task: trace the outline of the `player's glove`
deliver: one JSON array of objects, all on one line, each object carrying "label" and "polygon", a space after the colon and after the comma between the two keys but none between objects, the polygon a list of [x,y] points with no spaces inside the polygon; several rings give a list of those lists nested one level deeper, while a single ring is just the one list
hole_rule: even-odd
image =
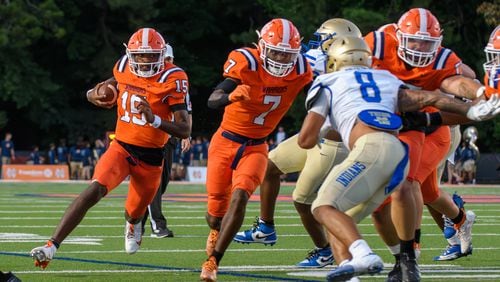
[{"label": "player's glove", "polygon": [[468,119],[476,121],[481,121],[490,119],[494,117],[500,113],[500,100],[497,94],[493,94],[488,101],[482,100],[476,104],[470,107],[466,115]]},{"label": "player's glove", "polygon": [[251,87],[247,85],[242,85],[244,84],[240,85],[230,93],[228,97],[229,101],[233,102],[244,101],[250,100],[250,91]]},{"label": "player's glove", "polygon": [[405,112],[400,114],[401,118],[403,122],[403,127],[406,129],[412,129],[421,127],[427,125],[427,116],[425,112]]}]

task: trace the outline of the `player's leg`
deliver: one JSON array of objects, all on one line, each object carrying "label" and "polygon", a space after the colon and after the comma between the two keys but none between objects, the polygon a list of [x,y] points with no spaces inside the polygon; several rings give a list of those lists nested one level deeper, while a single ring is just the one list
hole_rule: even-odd
[{"label": "player's leg", "polygon": [[267,167],[264,179],[260,187],[260,215],[252,228],[244,231],[238,232],[234,238],[235,241],[241,243],[260,243],[272,245],[277,242],[277,236],[274,224],[274,217],[275,207],[281,184],[280,176],[287,173],[297,172],[303,169],[307,156],[307,151],[299,147],[297,141],[299,135],[295,135],[280,143],[277,147],[270,152],[267,163]]},{"label": "player's leg", "polygon": [[[443,232],[445,239],[447,239],[448,243],[444,250],[437,256],[433,260],[440,261],[452,260],[464,256],[461,252],[460,245],[460,241],[457,233],[450,218],[448,218],[427,204],[429,212],[438,226]],[[455,161],[454,156],[456,150],[460,144],[461,140],[461,135],[460,128],[457,124],[456,126],[450,126],[451,144],[446,157],[441,162],[437,170],[438,178],[437,176],[438,181],[441,180],[445,167],[448,171],[448,184],[452,184],[453,172],[453,168]],[[464,203],[460,195],[454,194],[452,199],[458,208],[463,208]],[[471,247],[471,252],[464,255],[469,255],[472,251]],[[440,193],[445,193],[442,189]]]},{"label": "player's leg", "polygon": [[[395,258],[395,262],[393,270],[388,274],[388,281],[398,281],[402,279],[402,274],[400,264],[401,253],[404,253],[406,257],[411,259],[416,257],[414,249],[415,239],[415,227],[419,213],[418,206],[423,206],[423,201],[416,198],[415,194],[421,195],[420,191],[414,184],[414,179],[420,162],[422,146],[424,142],[425,135],[421,132],[417,131],[407,131],[400,134],[399,139],[408,145],[409,163],[409,171],[407,177],[400,187],[391,194],[391,204],[387,207],[380,207],[379,213],[372,217],[381,237],[386,239],[385,243]],[[395,237],[400,241],[396,243]]]},{"label": "player's leg", "polygon": [[[348,247],[349,251],[352,256],[351,260],[328,274],[328,279],[349,279],[353,276],[369,273],[376,273],[381,271],[383,267],[381,259],[373,253],[365,241],[361,239],[354,223],[359,221],[364,217],[373,212],[406,176],[407,170],[407,162],[403,160],[406,154],[402,145],[394,136],[383,133],[375,133],[365,135],[357,140],[355,146],[345,161],[334,167],[319,190],[317,199],[313,203],[313,211],[315,218],[327,228],[343,245]],[[391,182],[393,175],[397,175],[400,179],[394,181],[394,185],[386,190],[387,184]],[[347,215],[342,211],[346,211],[354,217]],[[343,178],[347,173],[349,178]]]},{"label": "player's leg", "polygon": [[71,232],[76,228],[90,208],[100,201],[100,199],[121,183],[125,177],[129,174],[129,168],[126,159],[128,155],[124,149],[117,144],[112,144],[101,158],[96,166],[92,182],[87,189],[82,192],[68,207],[56,228],[51,238],[45,246],[35,248],[31,251],[31,255],[35,260],[35,265],[45,268],[53,257],[58,247]]},{"label": "player's leg", "polygon": [[[268,159],[267,152],[267,145],[261,144],[262,145],[247,146],[243,155],[239,161],[237,167],[232,173],[232,177],[231,198],[227,210],[223,216],[218,237],[213,250],[206,261],[202,266],[202,272],[200,276],[201,280],[215,280],[218,266],[226,250],[243,222],[249,197],[253,193],[264,178],[266,167],[261,165]],[[212,161],[209,156],[209,163]]]},{"label": "player's leg", "polygon": [[422,160],[419,172],[417,174],[417,180],[426,185],[422,185],[422,193],[424,198],[424,202],[451,219],[454,223],[458,233],[459,238],[461,242],[461,249],[462,253],[470,252],[472,237],[472,226],[475,220],[475,214],[471,211],[466,211],[457,207],[448,193],[440,193],[437,176],[437,168],[442,159],[447,155],[449,150],[451,141],[450,132],[448,127],[440,127],[434,132],[426,137],[423,154],[429,157]]},{"label": "player's leg", "polygon": [[299,177],[292,195],[295,207],[299,214],[303,225],[313,241],[315,248],[309,253],[305,259],[296,265],[300,267],[323,267],[333,263],[333,258],[332,251],[323,227],[320,223],[315,220],[311,210],[311,205],[317,195],[317,191],[328,173],[334,166],[342,162],[348,156],[348,151],[342,143],[326,139],[322,139],[321,148],[317,146],[307,151],[307,159],[303,169]]},{"label": "player's leg", "polygon": [[156,195],[160,183],[162,170],[162,165],[157,166],[147,164],[142,161],[138,164],[131,167],[130,180],[128,194],[125,203],[125,217],[126,221],[125,228],[125,249],[128,254],[133,254],[139,250],[142,240],[142,218],[148,206]]},{"label": "player's leg", "polygon": [[221,136],[221,129],[213,135],[210,143],[208,152],[209,156],[207,164],[207,179],[206,183],[207,197],[207,208],[206,221],[210,229],[206,244],[206,250],[207,256],[211,255],[215,247],[218,237],[222,220],[229,206],[231,192],[232,178],[233,171],[230,167],[232,162],[231,155],[235,151],[230,149],[228,141]]},{"label": "player's leg", "polygon": [[[446,225],[446,221],[451,221],[457,233],[460,244],[460,249],[461,253],[451,254],[450,248],[445,249],[446,253],[444,259],[436,259],[439,260],[449,260],[468,255],[472,253],[472,227],[476,217],[473,211],[466,211],[460,203],[461,202],[457,197],[456,201],[447,193],[443,191],[440,191],[434,181],[437,173],[429,175],[429,180],[424,181],[425,192],[433,191],[432,195],[438,195],[433,197],[424,197],[424,201],[431,207],[440,213],[445,215],[449,220],[445,220],[445,227]],[[448,234],[450,240],[449,242],[450,246],[457,245],[456,239],[454,239],[452,234]]]}]

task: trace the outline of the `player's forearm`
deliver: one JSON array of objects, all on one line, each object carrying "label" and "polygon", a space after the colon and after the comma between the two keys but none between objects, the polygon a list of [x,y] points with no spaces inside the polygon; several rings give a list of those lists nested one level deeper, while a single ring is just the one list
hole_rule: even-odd
[{"label": "player's forearm", "polygon": [[445,95],[437,91],[412,90],[406,89],[400,89],[398,96],[398,108],[400,112],[407,112],[416,111],[428,106],[432,106],[437,108],[443,111],[446,111],[463,115],[467,115],[466,114],[470,106],[462,101]]},{"label": "player's forearm", "polygon": [[442,123],[442,125],[448,125],[465,124],[473,122],[465,116],[448,112],[440,112]]},{"label": "player's forearm", "polygon": [[210,108],[214,109],[218,109],[222,108],[231,103],[228,97],[229,95],[224,92],[224,91],[220,89],[216,89],[210,96],[207,102],[207,106]]},{"label": "player's forearm", "polygon": [[181,122],[171,122],[163,119],[159,128],[164,131],[173,136],[183,139],[188,138],[191,134],[191,127],[187,121]]},{"label": "player's forearm", "polygon": [[475,99],[477,95],[476,93],[481,86],[481,84],[477,82],[472,79],[462,76],[458,75],[458,76],[449,77],[442,82],[440,88],[443,92],[452,94],[456,96],[466,98],[471,100]]}]

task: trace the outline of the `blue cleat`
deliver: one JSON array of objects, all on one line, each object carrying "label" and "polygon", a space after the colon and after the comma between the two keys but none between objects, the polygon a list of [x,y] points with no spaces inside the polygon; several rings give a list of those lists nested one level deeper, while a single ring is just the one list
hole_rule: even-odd
[{"label": "blue cleat", "polygon": [[275,230],[274,225],[270,225],[266,224],[259,218],[258,218],[251,229],[237,233],[233,239],[235,241],[239,243],[261,243],[265,245],[271,245],[271,246],[275,244],[277,240],[277,236]]},{"label": "blue cleat", "polygon": [[380,273],[383,269],[383,263],[380,257],[373,253],[371,253],[363,257],[357,259],[353,259],[348,262],[343,264],[327,274],[327,281],[330,282],[342,281],[346,281],[354,277],[366,274],[374,275],[372,274]]},{"label": "blue cleat", "polygon": [[300,262],[296,265],[297,267],[310,268],[320,268],[333,264],[334,260],[332,251],[331,250],[330,246],[326,246],[328,247],[320,248],[316,248],[309,252],[308,256],[302,261]]},{"label": "blue cleat", "polygon": [[437,256],[432,259],[435,261],[449,261],[453,260],[470,255],[471,254],[472,254],[473,249],[471,245],[470,247],[466,253],[462,253],[461,251],[461,247],[458,243],[457,245],[448,245],[441,255]]}]

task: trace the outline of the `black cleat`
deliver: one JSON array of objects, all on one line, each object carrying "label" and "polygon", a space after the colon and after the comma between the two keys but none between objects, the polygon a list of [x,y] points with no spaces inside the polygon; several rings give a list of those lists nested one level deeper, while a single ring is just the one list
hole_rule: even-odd
[{"label": "black cleat", "polygon": [[400,260],[401,259],[397,258],[393,268],[388,274],[388,276],[386,280],[386,282],[402,282],[402,274]]},{"label": "black cleat", "polygon": [[419,282],[421,281],[421,277],[419,267],[415,257],[411,258],[410,258],[408,254],[402,253],[401,255],[400,268],[401,266],[402,281],[405,282]]},{"label": "black cleat", "polygon": [[174,237],[174,234],[170,229],[166,228],[164,229],[154,230],[151,234],[150,236],[154,238],[161,238],[170,237]]}]

